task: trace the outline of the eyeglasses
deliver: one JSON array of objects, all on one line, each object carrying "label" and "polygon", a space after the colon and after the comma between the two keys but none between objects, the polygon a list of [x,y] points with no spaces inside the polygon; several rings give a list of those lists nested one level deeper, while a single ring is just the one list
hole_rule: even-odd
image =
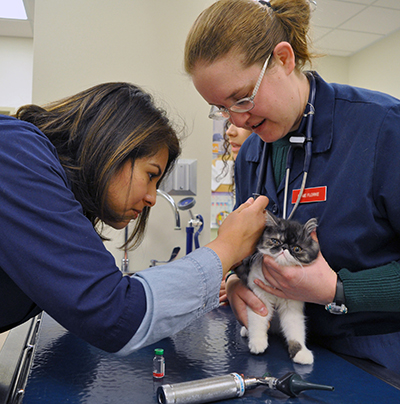
[{"label": "eyeglasses", "polygon": [[239,113],[244,113],[249,111],[253,109],[255,105],[254,100],[263,78],[269,61],[272,55],[270,54],[264,64],[252,94],[250,97],[246,97],[235,102],[232,106],[228,108],[222,107],[212,106],[208,118],[213,119],[220,120],[230,118],[230,112]]}]

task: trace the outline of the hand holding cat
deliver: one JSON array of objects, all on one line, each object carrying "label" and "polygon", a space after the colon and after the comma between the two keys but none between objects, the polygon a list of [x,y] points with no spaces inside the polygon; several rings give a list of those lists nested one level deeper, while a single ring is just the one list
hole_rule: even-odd
[{"label": "hand holding cat", "polygon": [[226,293],[233,312],[239,323],[247,327],[248,325],[247,307],[249,307],[256,313],[264,317],[268,315],[268,310],[262,301],[246,286],[243,283],[236,275],[231,275],[226,285]]},{"label": "hand holding cat", "polygon": [[337,275],[328,264],[320,252],[317,258],[312,264],[301,267],[297,266],[282,266],[276,263],[274,259],[264,255],[263,264],[263,272],[265,279],[273,286],[268,286],[260,279],[255,280],[256,284],[265,291],[279,297],[306,302],[309,302],[324,305],[334,300],[337,280]]},{"label": "hand holding cat", "polygon": [[261,235],[264,228],[265,218],[264,211],[268,203],[268,198],[264,196],[260,196],[254,201],[252,197],[248,201],[241,205],[226,218],[220,227],[218,233],[218,237],[206,246],[210,248],[216,252],[220,259],[223,267],[223,271],[224,275],[237,263],[241,261],[247,256],[251,254],[255,249],[258,240]]}]

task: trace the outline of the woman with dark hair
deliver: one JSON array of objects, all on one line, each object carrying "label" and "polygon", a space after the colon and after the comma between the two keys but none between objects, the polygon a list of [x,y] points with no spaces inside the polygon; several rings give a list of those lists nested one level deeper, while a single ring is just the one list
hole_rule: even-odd
[{"label": "woman with dark hair", "polygon": [[[74,193],[81,204],[85,215],[94,226],[100,221],[106,222],[117,222],[121,219],[111,210],[106,201],[106,192],[112,175],[127,161],[133,162],[138,158],[154,155],[165,146],[168,150],[168,160],[164,177],[172,167],[174,162],[179,156],[181,151],[178,137],[165,112],[155,107],[150,96],[135,86],[125,83],[107,83],[96,86],[63,100],[52,103],[43,108],[35,105],[28,105],[20,108],[15,115],[18,119],[32,123],[46,135],[56,148],[61,164],[67,173]],[[150,207],[145,206],[131,237],[141,242]],[[156,181],[159,185],[161,177]]]},{"label": "woman with dark hair", "polygon": [[[245,257],[254,247],[257,237],[253,235],[252,226],[262,232],[262,216],[266,203],[249,201],[232,214],[217,239],[192,254],[163,267],[149,268],[131,277],[123,276],[116,266],[113,256],[104,247],[97,224],[105,223],[117,229],[123,229],[132,219],[137,223],[127,243],[136,247],[142,240],[150,208],[155,204],[157,187],[173,165],[180,153],[179,139],[165,112],[154,105],[151,97],[136,86],[126,83],[105,83],[46,106],[28,105],[19,109],[14,117],[0,116],[0,332],[10,329],[44,310],[68,330],[103,350],[125,354],[177,332],[200,314],[206,313],[218,305],[218,293],[221,280],[231,265]],[[231,236],[236,233],[242,234],[246,241]]]}]

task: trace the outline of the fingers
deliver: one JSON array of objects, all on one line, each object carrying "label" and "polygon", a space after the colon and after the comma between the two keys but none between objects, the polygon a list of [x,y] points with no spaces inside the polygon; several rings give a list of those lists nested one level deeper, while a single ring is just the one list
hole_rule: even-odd
[{"label": "fingers", "polygon": [[246,202],[242,203],[235,211],[238,212],[240,212],[252,205],[254,203],[254,199],[253,198],[249,198]]},{"label": "fingers", "polygon": [[250,294],[247,296],[246,303],[248,307],[249,307],[257,314],[264,317],[268,314],[268,310],[264,304],[254,293],[249,290]]},{"label": "fingers", "polygon": [[219,302],[220,304],[227,303],[228,303],[227,295],[225,293],[223,296],[222,294],[219,298]]},{"label": "fingers", "polygon": [[262,301],[248,288],[237,278],[231,277],[229,280],[229,286],[227,292],[228,298],[233,312],[238,320],[242,325],[247,326],[247,306],[251,309],[256,313],[262,316],[266,316],[268,314],[268,310]]},{"label": "fingers", "polygon": [[255,279],[254,282],[255,284],[265,291],[269,293],[273,294],[277,296],[281,296],[283,293],[281,290],[276,287],[268,285],[266,285],[263,281],[259,279]]},{"label": "fingers", "polygon": [[225,285],[225,280],[222,280],[220,288],[219,297],[219,302],[222,303],[226,302],[227,301],[227,297]]},{"label": "fingers", "polygon": [[249,198],[249,199],[253,199],[253,202],[250,204],[254,205],[254,207],[258,209],[262,209],[264,211],[267,206],[269,202],[269,201],[268,197],[264,196],[259,196],[255,201],[253,198]]},{"label": "fingers", "polygon": [[254,198],[250,197],[247,201],[240,205],[236,210],[236,212],[240,212],[249,207],[253,205],[254,205],[254,209],[259,210],[264,210],[268,204],[269,203],[269,199],[265,196],[259,196],[255,201]]},{"label": "fingers", "polygon": [[299,266],[294,267],[286,266],[280,266],[272,257],[268,256],[264,256],[263,261],[263,274],[266,281],[268,285],[261,285],[256,282],[257,285],[261,287],[264,291],[270,292],[278,296],[278,291],[285,291],[289,288],[293,287],[299,284],[304,277],[304,268]]}]

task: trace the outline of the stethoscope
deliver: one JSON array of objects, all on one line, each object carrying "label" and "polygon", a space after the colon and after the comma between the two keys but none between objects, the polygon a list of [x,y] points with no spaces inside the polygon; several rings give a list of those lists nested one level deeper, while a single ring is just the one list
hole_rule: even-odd
[{"label": "stethoscope", "polygon": [[[282,217],[285,219],[291,219],[300,203],[306,184],[308,173],[310,167],[312,152],[312,128],[315,111],[314,105],[316,92],[316,87],[315,78],[311,71],[306,73],[310,84],[310,92],[308,101],[297,133],[289,138],[290,147],[287,155],[284,192],[283,213]],[[290,173],[293,161],[294,151],[299,148],[304,148],[305,153],[303,169],[303,178],[299,193],[295,204],[288,218],[287,217],[287,206],[288,192]],[[260,171],[257,183],[256,192],[252,195],[255,197],[259,196],[263,185],[265,181],[266,169],[268,158],[268,150],[267,143],[264,143],[260,165]]]}]

